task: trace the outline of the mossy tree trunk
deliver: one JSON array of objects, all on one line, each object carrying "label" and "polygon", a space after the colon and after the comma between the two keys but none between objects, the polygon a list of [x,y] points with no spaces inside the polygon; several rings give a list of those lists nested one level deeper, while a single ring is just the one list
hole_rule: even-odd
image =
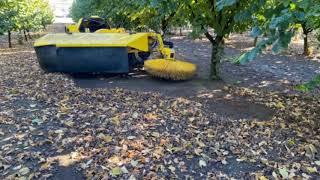
[{"label": "mossy tree trunk", "polygon": [[214,39],[208,32],[206,33],[205,34],[207,38],[208,38],[211,43],[212,47],[211,61],[210,68],[210,79],[215,80],[220,80],[221,78],[220,74],[221,68],[220,70],[221,65],[221,61],[223,57],[224,51],[224,43],[223,36],[216,36]]},{"label": "mossy tree trunk", "polygon": [[215,39],[216,42],[212,44],[212,50],[211,61],[210,74],[210,78],[214,80],[218,80],[221,79],[220,73],[221,69],[220,69],[224,51],[223,38],[219,37]]}]

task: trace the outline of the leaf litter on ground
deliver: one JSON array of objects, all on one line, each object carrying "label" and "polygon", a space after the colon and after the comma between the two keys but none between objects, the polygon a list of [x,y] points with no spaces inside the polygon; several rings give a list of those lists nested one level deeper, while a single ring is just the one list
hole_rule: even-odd
[{"label": "leaf litter on ground", "polygon": [[[47,178],[57,173],[57,166],[68,166],[73,165],[87,178],[109,178],[113,177],[126,179],[155,178],[182,178],[186,177],[205,178],[232,178],[247,177],[265,179],[276,177],[281,178],[319,178],[319,158],[318,150],[320,146],[319,127],[319,99],[315,97],[304,97],[304,95],[297,95],[263,92],[245,88],[227,87],[221,91],[230,98],[234,96],[242,96],[250,101],[268,106],[276,111],[272,119],[267,121],[227,118],[216,114],[213,109],[209,109],[203,105],[201,100],[193,98],[182,98],[168,97],[155,93],[136,92],[118,88],[110,89],[83,89],[76,86],[70,77],[60,74],[47,74],[41,71],[36,61],[35,54],[29,48],[30,52],[15,50],[5,55],[0,57],[0,120],[1,124],[0,129],[3,135],[0,142],[0,178]],[[257,168],[240,169],[246,164],[249,164]],[[235,172],[229,172],[227,168],[232,168]]]}]

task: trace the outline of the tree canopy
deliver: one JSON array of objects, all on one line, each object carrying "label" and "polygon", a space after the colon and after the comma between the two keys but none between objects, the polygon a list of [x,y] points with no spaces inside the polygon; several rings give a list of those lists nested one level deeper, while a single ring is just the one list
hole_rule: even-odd
[{"label": "tree canopy", "polygon": [[44,28],[49,24],[51,24],[53,19],[53,15],[52,11],[49,6],[48,0],[1,0],[0,3],[1,6],[0,11],[0,35],[6,32],[10,35],[11,31],[21,31],[38,30]]},{"label": "tree canopy", "polygon": [[[272,46],[273,52],[278,53],[288,48],[288,46],[291,41],[291,39],[295,32],[297,24],[303,26],[309,30],[317,29],[319,28],[320,8],[320,3],[316,0],[306,0],[302,1],[294,0],[287,0],[283,1],[275,1],[265,10],[263,15],[267,18],[263,25],[256,24],[253,28],[253,34],[256,36],[260,36],[267,32],[267,38],[265,38],[251,51],[242,55],[238,60],[238,63],[244,64],[255,59],[256,56],[264,49],[268,46]],[[307,35],[304,31],[305,36]]]},{"label": "tree canopy", "polygon": [[97,15],[104,18],[108,19],[110,24],[114,27],[122,27],[133,30],[140,31],[145,31],[150,29],[157,32],[165,34],[168,30],[171,27],[175,24],[181,24],[186,23],[182,17],[182,3],[178,0],[166,0],[162,1],[154,0],[126,0],[128,1],[119,0],[115,1],[111,0],[98,1],[92,0],[76,0],[73,4],[71,11],[72,18],[76,21],[83,17],[88,17],[93,15]]}]

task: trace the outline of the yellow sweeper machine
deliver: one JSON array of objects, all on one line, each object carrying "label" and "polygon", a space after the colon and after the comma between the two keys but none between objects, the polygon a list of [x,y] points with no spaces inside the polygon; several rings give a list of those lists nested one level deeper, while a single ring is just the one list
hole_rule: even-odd
[{"label": "yellow sweeper machine", "polygon": [[[99,29],[92,33],[73,33],[49,34],[37,40],[34,45],[40,66],[44,70],[48,72],[79,73],[114,73],[127,74],[135,69],[144,68],[146,72],[155,77],[173,80],[186,80],[192,78],[196,71],[196,65],[191,63],[175,59],[175,52],[173,48],[173,44],[170,42],[163,41],[161,35],[153,32],[139,33],[115,32],[111,32],[106,29]],[[157,57],[153,59],[149,57]]]}]

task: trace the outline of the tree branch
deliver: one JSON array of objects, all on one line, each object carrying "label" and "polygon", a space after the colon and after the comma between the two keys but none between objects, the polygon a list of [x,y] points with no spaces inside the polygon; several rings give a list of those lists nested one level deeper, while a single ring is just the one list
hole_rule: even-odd
[{"label": "tree branch", "polygon": [[217,43],[216,42],[211,34],[207,31],[206,33],[205,31],[205,35],[208,40],[213,44]]}]

